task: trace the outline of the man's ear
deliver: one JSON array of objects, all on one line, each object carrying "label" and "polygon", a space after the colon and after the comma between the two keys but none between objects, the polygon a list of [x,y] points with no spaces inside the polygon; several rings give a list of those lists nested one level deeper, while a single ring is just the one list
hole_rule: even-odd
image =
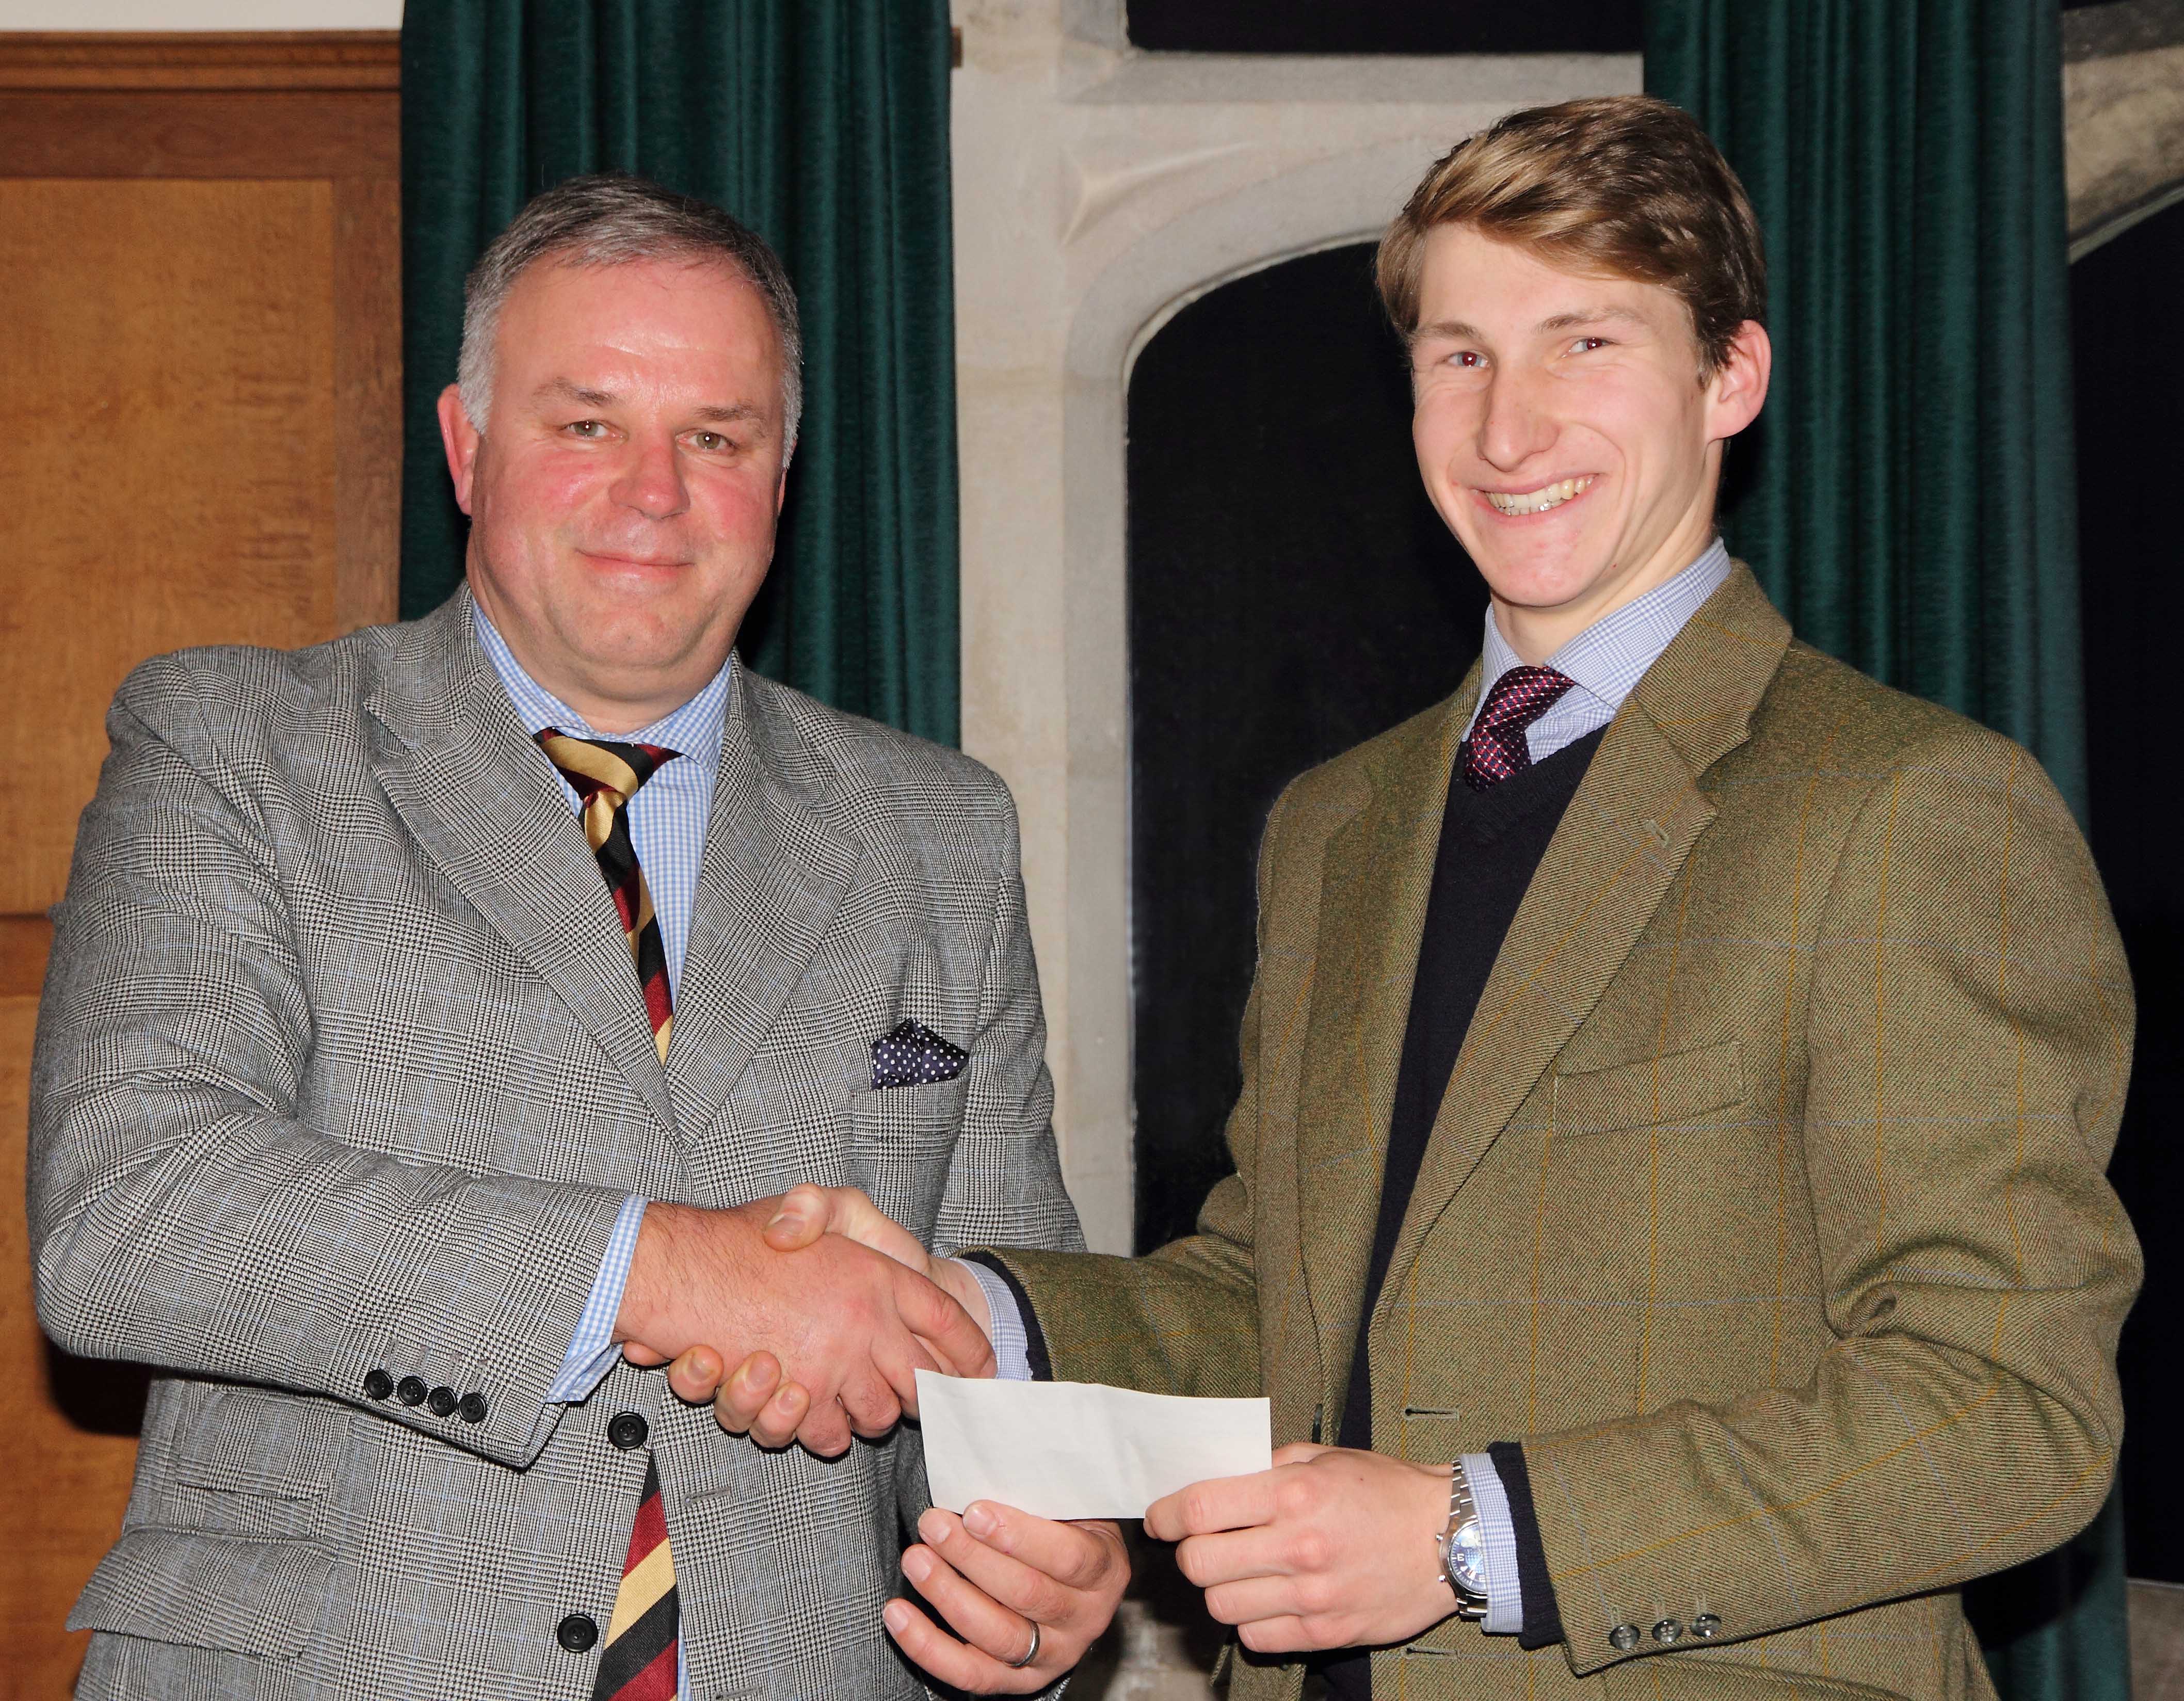
[{"label": "man's ear", "polygon": [[460,399],[458,386],[451,383],[443,389],[437,400],[437,417],[457,504],[466,516],[471,513],[471,490],[475,463],[482,436],[471,421]]},{"label": "man's ear", "polygon": [[1708,440],[1722,441],[1740,433],[1757,418],[1764,403],[1771,374],[1771,343],[1763,325],[1748,320],[1737,327],[1726,356],[1707,384]]}]

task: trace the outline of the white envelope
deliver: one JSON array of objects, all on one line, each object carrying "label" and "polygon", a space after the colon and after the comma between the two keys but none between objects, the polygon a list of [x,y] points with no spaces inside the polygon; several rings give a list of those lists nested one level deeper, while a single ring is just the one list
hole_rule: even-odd
[{"label": "white envelope", "polygon": [[975,1499],[992,1500],[1053,1520],[1141,1518],[1150,1503],[1197,1481],[1268,1470],[1271,1466],[1271,1427],[1268,1400],[1178,1397],[1091,1384],[955,1378],[919,1369],[916,1382],[929,1487],[933,1505],[958,1513]]}]

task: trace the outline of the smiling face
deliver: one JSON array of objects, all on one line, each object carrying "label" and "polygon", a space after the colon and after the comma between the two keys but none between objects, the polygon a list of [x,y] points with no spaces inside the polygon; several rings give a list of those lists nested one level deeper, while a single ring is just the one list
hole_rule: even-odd
[{"label": "smiling face", "polygon": [[459,502],[472,520],[466,568],[472,591],[527,673],[604,733],[633,731],[688,701],[720,670],[770,562],[784,484],[781,342],[757,289],[725,264],[649,260],[586,268],[542,261],[518,277],[499,311],[488,428],[476,430],[451,386],[440,400],[441,423]]},{"label": "smiling face", "polygon": [[1769,356],[1764,330],[1747,322],[1722,365],[1702,382],[1701,352],[1682,299],[1660,285],[1562,271],[1524,248],[1448,224],[1426,233],[1412,356],[1414,444],[1428,494],[1487,580],[1502,635],[1527,662],[1541,662],[1565,641],[1691,564],[1710,539],[1723,442],[1751,422],[1764,398]]}]

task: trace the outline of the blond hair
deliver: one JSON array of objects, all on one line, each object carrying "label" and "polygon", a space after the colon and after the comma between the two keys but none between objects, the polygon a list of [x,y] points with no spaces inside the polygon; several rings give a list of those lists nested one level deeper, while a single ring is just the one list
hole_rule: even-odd
[{"label": "blond hair", "polygon": [[1732,168],[1693,117],[1668,102],[1646,96],[1613,96],[1519,110],[1453,148],[1426,174],[1380,243],[1376,268],[1379,296],[1396,329],[1407,337],[1417,330],[1425,237],[1436,226],[1457,225],[1528,249],[1558,269],[1660,285],[1685,301],[1699,347],[1702,382],[1724,363],[1739,326],[1748,321],[1765,323],[1766,282],[1763,243],[1752,205]]}]

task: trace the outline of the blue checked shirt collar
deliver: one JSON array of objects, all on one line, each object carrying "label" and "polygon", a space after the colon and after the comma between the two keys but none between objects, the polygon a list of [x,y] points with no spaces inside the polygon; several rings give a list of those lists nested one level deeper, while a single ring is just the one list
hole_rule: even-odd
[{"label": "blue checked shirt collar", "polygon": [[[581,716],[528,676],[482,609],[472,601],[476,634],[526,731],[534,733],[549,726],[577,737],[660,745],[681,753],[654,773],[627,807],[632,843],[659,917],[671,991],[680,991],[683,959],[717,772],[734,668],[727,663],[697,695],[660,720],[633,732],[610,735],[595,731]],[[555,772],[573,812],[581,806],[577,793]]]},{"label": "blue checked shirt collar", "polygon": [[[1607,723],[1694,612],[1727,580],[1733,566],[1725,546],[1718,537],[1695,561],[1669,580],[1603,617],[1558,649],[1544,664],[1571,678],[1574,686],[1528,728],[1527,743],[1533,761],[1540,761]],[[1502,636],[1490,605],[1485,615],[1479,704],[1473,711],[1474,722],[1494,683],[1509,669],[1524,665]]]}]

